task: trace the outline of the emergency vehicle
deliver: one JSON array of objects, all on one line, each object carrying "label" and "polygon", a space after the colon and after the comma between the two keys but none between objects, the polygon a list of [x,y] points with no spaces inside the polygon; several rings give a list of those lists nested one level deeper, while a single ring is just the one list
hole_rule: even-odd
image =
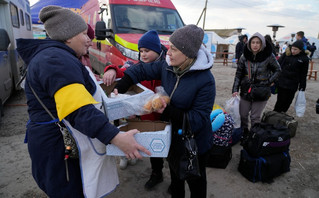
[{"label": "emergency vehicle", "polygon": [[110,63],[117,65],[122,65],[127,61],[133,61],[135,64],[138,60],[138,41],[143,34],[149,30],[157,30],[162,44],[168,47],[168,41],[169,37],[174,31],[175,29],[185,26],[173,3],[169,0],[90,0],[82,6],[81,15],[87,23],[91,25],[95,32],[96,37],[93,41],[93,45],[89,50],[91,64],[93,68],[97,73],[102,74],[106,65]]},{"label": "emergency vehicle", "polygon": [[3,114],[3,105],[13,92],[15,90],[20,89],[19,82],[25,71],[26,67],[23,61],[19,55],[16,50],[16,39],[21,38],[33,38],[31,19],[30,8],[30,4],[28,0],[0,0],[0,121]]}]

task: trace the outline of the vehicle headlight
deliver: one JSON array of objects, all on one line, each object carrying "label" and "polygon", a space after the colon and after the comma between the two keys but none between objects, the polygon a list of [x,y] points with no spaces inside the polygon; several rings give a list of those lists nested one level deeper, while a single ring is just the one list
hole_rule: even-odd
[{"label": "vehicle headlight", "polygon": [[138,52],[135,51],[130,49],[126,48],[123,46],[117,43],[116,42],[116,46],[123,55],[134,60],[138,60]]}]

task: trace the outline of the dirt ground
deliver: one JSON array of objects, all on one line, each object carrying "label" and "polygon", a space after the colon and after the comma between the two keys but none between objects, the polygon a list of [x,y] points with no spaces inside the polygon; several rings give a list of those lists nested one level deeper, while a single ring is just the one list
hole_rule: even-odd
[{"label": "dirt ground", "polygon": [[[208,192],[207,198],[240,197],[258,197],[262,198],[275,197],[285,197],[298,198],[302,197],[313,198],[319,197],[319,140],[318,136],[319,120],[319,114],[315,114],[315,105],[316,101],[319,97],[319,79],[316,81],[312,79],[307,81],[306,97],[307,101],[307,108],[304,117],[297,118],[292,104],[287,114],[294,116],[299,123],[296,135],[291,141],[290,152],[292,161],[290,172],[284,174],[276,178],[274,182],[270,184],[261,182],[253,183],[244,178],[237,170],[241,146],[238,144],[233,147],[233,157],[226,169],[221,169],[207,168]],[[25,131],[25,126],[28,119],[27,109],[25,97],[23,91],[18,91],[8,100],[4,108],[4,114],[0,129],[0,153],[1,157],[0,166],[0,197],[33,198],[41,198],[46,196],[37,186],[32,177],[31,172],[30,159],[27,149],[27,145],[23,143]],[[151,172],[150,163],[148,158],[143,158],[134,166],[130,166],[125,170],[118,169],[120,184],[108,197],[112,198],[129,197],[137,197],[144,198],[153,197],[162,198],[169,197],[167,190],[170,183],[168,165],[165,161],[164,170],[164,181],[157,186],[153,191],[146,191],[143,186],[148,179]],[[215,63],[212,71],[216,80],[217,94],[216,99],[216,103],[224,107],[225,101],[231,97],[231,90],[233,79],[236,69],[230,65],[225,66]],[[273,95],[267,104],[265,110],[272,110],[277,97]],[[315,69],[319,70],[319,60],[315,60]],[[189,197],[189,192],[186,186],[186,197]]]}]

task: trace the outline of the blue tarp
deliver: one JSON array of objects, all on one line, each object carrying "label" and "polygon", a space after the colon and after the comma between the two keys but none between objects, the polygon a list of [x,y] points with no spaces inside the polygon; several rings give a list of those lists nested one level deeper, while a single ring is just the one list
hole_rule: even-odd
[{"label": "blue tarp", "polygon": [[62,7],[69,8],[76,10],[81,8],[88,0],[40,0],[32,6],[31,5],[31,10],[32,24],[41,24],[41,22],[39,20],[38,15],[41,9],[46,6],[51,5],[57,5]]}]

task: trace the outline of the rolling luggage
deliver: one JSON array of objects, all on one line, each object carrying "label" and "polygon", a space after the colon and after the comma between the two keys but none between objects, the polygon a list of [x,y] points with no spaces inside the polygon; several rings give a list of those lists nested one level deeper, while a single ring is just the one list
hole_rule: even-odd
[{"label": "rolling luggage", "polygon": [[290,136],[291,138],[295,136],[298,124],[298,122],[294,119],[295,118],[284,113],[280,113],[275,111],[266,111],[268,112],[264,112],[261,120],[262,122],[275,125],[280,125],[287,126],[290,132]]},{"label": "rolling luggage", "polygon": [[281,175],[282,174],[290,171],[290,165],[291,159],[288,151],[263,157],[259,157],[255,158],[249,155],[247,151],[243,149],[244,150],[241,150],[239,166],[238,167],[238,171],[246,178],[250,181],[253,182],[258,182],[258,181],[270,183],[274,181],[273,178],[274,178]]}]

